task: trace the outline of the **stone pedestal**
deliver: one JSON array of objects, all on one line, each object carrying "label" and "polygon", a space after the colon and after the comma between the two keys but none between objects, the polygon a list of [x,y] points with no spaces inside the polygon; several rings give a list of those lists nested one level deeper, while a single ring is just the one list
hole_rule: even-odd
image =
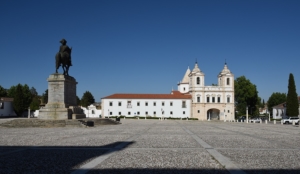
[{"label": "stone pedestal", "polygon": [[82,110],[78,107],[77,106],[76,91],[76,87],[77,83],[74,77],[68,76],[62,74],[54,73],[55,74],[51,74],[47,80],[48,82],[48,102],[44,108],[40,109],[39,114],[39,118],[42,119],[52,119],[56,120],[61,119],[68,119],[77,118],[76,115],[79,115],[80,118],[85,118],[85,114],[83,114]]}]

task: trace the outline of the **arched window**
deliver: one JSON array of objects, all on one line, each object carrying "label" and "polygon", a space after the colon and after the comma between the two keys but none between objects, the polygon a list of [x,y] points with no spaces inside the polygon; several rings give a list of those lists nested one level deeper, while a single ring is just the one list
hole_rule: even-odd
[{"label": "arched window", "polygon": [[230,85],[230,78],[227,78],[227,85]]},{"label": "arched window", "polygon": [[197,84],[200,84],[200,77],[197,77]]}]

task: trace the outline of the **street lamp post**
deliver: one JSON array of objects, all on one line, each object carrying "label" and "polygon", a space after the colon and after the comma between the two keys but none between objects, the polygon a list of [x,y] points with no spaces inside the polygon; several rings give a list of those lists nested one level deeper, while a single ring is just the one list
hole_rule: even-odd
[{"label": "street lamp post", "polygon": [[28,109],[28,118],[30,118],[30,106]]},{"label": "street lamp post", "polygon": [[248,123],[248,104],[246,107],[246,123]]},{"label": "street lamp post", "polygon": [[89,110],[87,105],[87,109],[88,117],[89,119]]}]

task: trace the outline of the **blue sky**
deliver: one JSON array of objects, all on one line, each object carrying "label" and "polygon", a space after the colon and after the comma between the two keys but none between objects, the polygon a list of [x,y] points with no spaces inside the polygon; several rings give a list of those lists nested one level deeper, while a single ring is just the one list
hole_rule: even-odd
[{"label": "blue sky", "polygon": [[223,69],[225,58],[229,68],[234,74],[236,78],[243,75],[256,85],[261,98],[267,100],[273,92],[280,92],[287,93],[289,73],[293,73],[298,94],[300,95],[300,0],[266,0],[236,0],[210,0],[204,1],[194,0],[125,0],[51,1],[16,1],[3,0],[0,6],[0,48],[1,70],[0,85],[6,88],[19,83],[26,84],[37,89],[38,94],[42,94],[47,88],[47,79],[49,75],[55,72],[55,56],[60,45],[59,41],[64,38],[68,41],[68,45],[73,48],[72,53],[73,66],[69,69],[69,74],[78,80],[77,95],[81,98],[85,91],[90,91],[98,102],[101,98],[114,93],[169,93],[172,88],[177,89],[177,84],[182,78],[188,66],[193,69],[196,59],[200,68],[205,74],[205,85],[210,85],[217,82],[217,75]]}]

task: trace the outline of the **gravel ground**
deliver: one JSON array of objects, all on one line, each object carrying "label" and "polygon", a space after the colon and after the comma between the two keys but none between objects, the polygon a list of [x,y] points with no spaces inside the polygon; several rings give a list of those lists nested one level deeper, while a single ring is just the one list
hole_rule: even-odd
[{"label": "gravel ground", "polygon": [[300,127],[288,125],[232,123],[200,121],[170,120],[163,121],[157,120],[122,120],[120,125],[109,125],[90,128],[0,128],[0,173],[73,173],[86,171],[90,173],[227,173],[235,171],[249,173],[299,173],[300,169]]},{"label": "gravel ground", "polygon": [[219,152],[228,157],[242,168],[250,173],[263,173],[273,171],[275,173],[279,172],[280,173],[300,173],[300,153],[299,149],[295,150],[261,150],[257,149],[253,150],[228,150],[220,149]]},{"label": "gravel ground", "polygon": [[94,170],[89,173],[96,173],[103,170],[112,171],[120,171],[120,169],[126,169],[131,171],[135,169],[152,171],[157,170],[168,170],[179,171],[182,169],[189,171],[199,171],[202,169],[209,171],[211,171],[207,173],[217,173],[221,171],[223,173],[227,173],[223,166],[210,155],[206,150],[202,149],[175,149],[171,150],[167,149],[150,149],[152,150],[144,149],[141,150],[137,149],[127,149],[117,153],[110,157],[110,158],[94,168]]}]

